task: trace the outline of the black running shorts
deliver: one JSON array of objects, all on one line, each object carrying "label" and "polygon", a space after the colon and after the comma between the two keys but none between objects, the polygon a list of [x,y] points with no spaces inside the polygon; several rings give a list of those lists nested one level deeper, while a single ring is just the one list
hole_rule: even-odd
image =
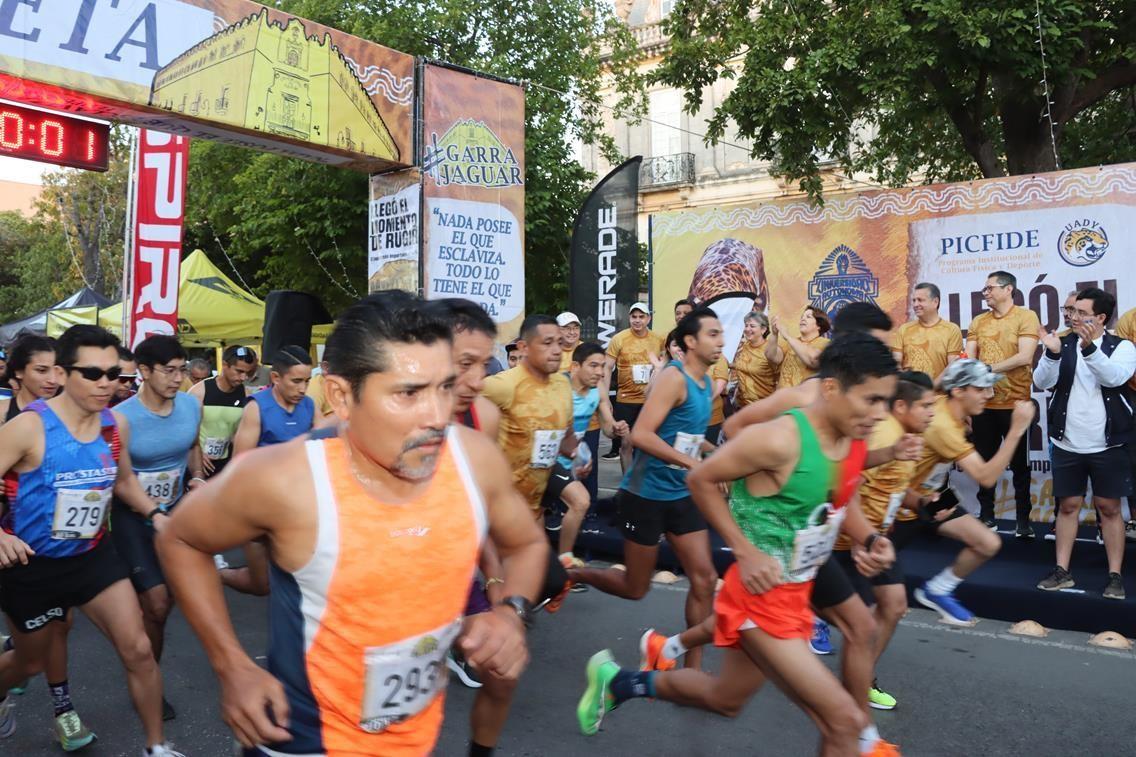
[{"label": "black running shorts", "polygon": [[73,557],[58,558],[32,557],[27,565],[19,565],[3,570],[0,579],[0,607],[19,631],[25,633],[37,631],[54,621],[64,621],[69,609],[87,604],[113,584],[128,578],[128,570],[116,552],[109,536],[104,536],[97,547],[87,552]]},{"label": "black running shorts", "polygon": [[839,605],[854,595],[856,591],[848,577],[832,555],[818,570],[813,583],[811,603],[814,608],[820,610]]},{"label": "black running shorts", "polygon": [[113,503],[111,525],[111,536],[116,550],[129,569],[129,575],[136,592],[141,593],[166,583],[164,577],[154,543],[155,532],[145,519],[127,506],[116,499]]},{"label": "black running shorts", "polygon": [[574,480],[569,470],[557,463],[551,472],[542,502],[544,508],[549,510],[558,511],[560,496],[564,489]]},{"label": "black running shorts", "polygon": [[892,532],[889,536],[896,550],[900,550],[904,548],[917,538],[939,539],[938,530],[943,524],[961,517],[970,517],[970,514],[962,507],[957,505],[952,508],[949,516],[940,521],[926,521],[919,519],[900,521],[894,523]]},{"label": "black running shorts", "polygon": [[834,551],[833,556],[849,580],[854,589],[868,606],[872,606],[875,602],[874,587],[893,585],[903,585],[905,580],[904,574],[898,560],[889,568],[872,577],[867,577],[860,573],[856,567],[849,550]]},{"label": "black running shorts", "polygon": [[666,501],[648,500],[621,489],[617,496],[618,515],[621,532],[626,540],[645,546],[657,546],[664,533],[679,535],[707,529],[707,524],[690,497]]}]

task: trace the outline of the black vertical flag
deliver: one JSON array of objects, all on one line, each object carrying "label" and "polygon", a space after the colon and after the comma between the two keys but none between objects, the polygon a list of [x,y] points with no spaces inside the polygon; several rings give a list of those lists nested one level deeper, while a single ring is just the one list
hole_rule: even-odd
[{"label": "black vertical flag", "polygon": [[642,157],[638,156],[626,161],[614,169],[597,185],[584,202],[574,224],[571,248],[569,298],[569,308],[581,320],[581,338],[588,341],[597,341],[605,347],[616,332],[629,326],[628,313],[638,294],[638,249],[637,226],[639,170]]}]

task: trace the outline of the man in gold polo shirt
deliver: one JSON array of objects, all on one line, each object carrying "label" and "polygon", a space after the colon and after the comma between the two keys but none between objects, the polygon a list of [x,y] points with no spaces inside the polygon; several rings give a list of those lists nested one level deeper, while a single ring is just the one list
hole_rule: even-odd
[{"label": "man in gold polo shirt", "polygon": [[574,351],[579,346],[581,339],[581,324],[577,316],[569,311],[564,311],[555,318],[559,329],[559,337],[562,350],[559,372],[566,372],[570,370]]},{"label": "man in gold polo shirt", "polygon": [[[1033,361],[1038,342],[1039,318],[1031,310],[1015,305],[1013,295],[1016,289],[1016,278],[1006,271],[995,271],[988,276],[982,294],[990,310],[975,317],[969,327],[966,344],[968,356],[987,364],[994,373],[1004,374],[1004,379],[995,384],[993,397],[987,402],[985,412],[973,418],[972,427],[975,449],[984,458],[991,459],[1009,433],[1012,411],[1016,402],[1031,399]],[[1034,538],[1034,533],[1029,521],[1032,507],[1030,490],[1031,476],[1028,455],[1028,433],[1021,440],[1010,462],[1016,507],[1016,536],[1020,539]],[[994,490],[992,486],[979,488],[980,518],[987,527],[995,531]]]},{"label": "man in gold polo shirt", "polygon": [[[605,360],[605,375],[600,387],[601,401],[608,396],[613,369],[617,371],[618,383],[613,415],[616,421],[624,421],[632,428],[643,406],[652,370],[652,358],[662,354],[665,338],[648,330],[651,318],[649,306],[643,302],[635,302],[629,312],[630,328],[616,334],[608,345]],[[615,439],[611,451],[618,453]]]},{"label": "man in gold polo shirt", "polygon": [[893,355],[903,369],[925,373],[936,382],[948,365],[959,357],[963,347],[962,333],[957,325],[942,318],[939,313],[940,301],[940,290],[934,283],[923,282],[916,285],[913,291],[911,303],[915,319],[900,326],[893,335]]}]

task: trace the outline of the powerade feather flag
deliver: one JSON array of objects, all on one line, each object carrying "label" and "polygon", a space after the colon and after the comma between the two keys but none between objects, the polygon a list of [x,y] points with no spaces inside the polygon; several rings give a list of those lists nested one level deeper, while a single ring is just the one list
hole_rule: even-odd
[{"label": "powerade feather flag", "polygon": [[581,320],[581,338],[587,341],[597,341],[605,347],[616,332],[629,327],[628,312],[638,295],[638,250],[637,227],[639,170],[642,157],[638,156],[628,160],[610,172],[594,189],[583,204],[574,225],[571,247],[569,309]]}]

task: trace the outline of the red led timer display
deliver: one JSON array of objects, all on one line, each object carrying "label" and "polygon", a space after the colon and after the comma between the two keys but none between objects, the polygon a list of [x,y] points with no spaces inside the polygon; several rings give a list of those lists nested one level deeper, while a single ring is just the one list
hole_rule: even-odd
[{"label": "red led timer display", "polygon": [[31,160],[96,171],[106,171],[108,166],[109,125],[42,111],[0,101],[0,154]]}]

